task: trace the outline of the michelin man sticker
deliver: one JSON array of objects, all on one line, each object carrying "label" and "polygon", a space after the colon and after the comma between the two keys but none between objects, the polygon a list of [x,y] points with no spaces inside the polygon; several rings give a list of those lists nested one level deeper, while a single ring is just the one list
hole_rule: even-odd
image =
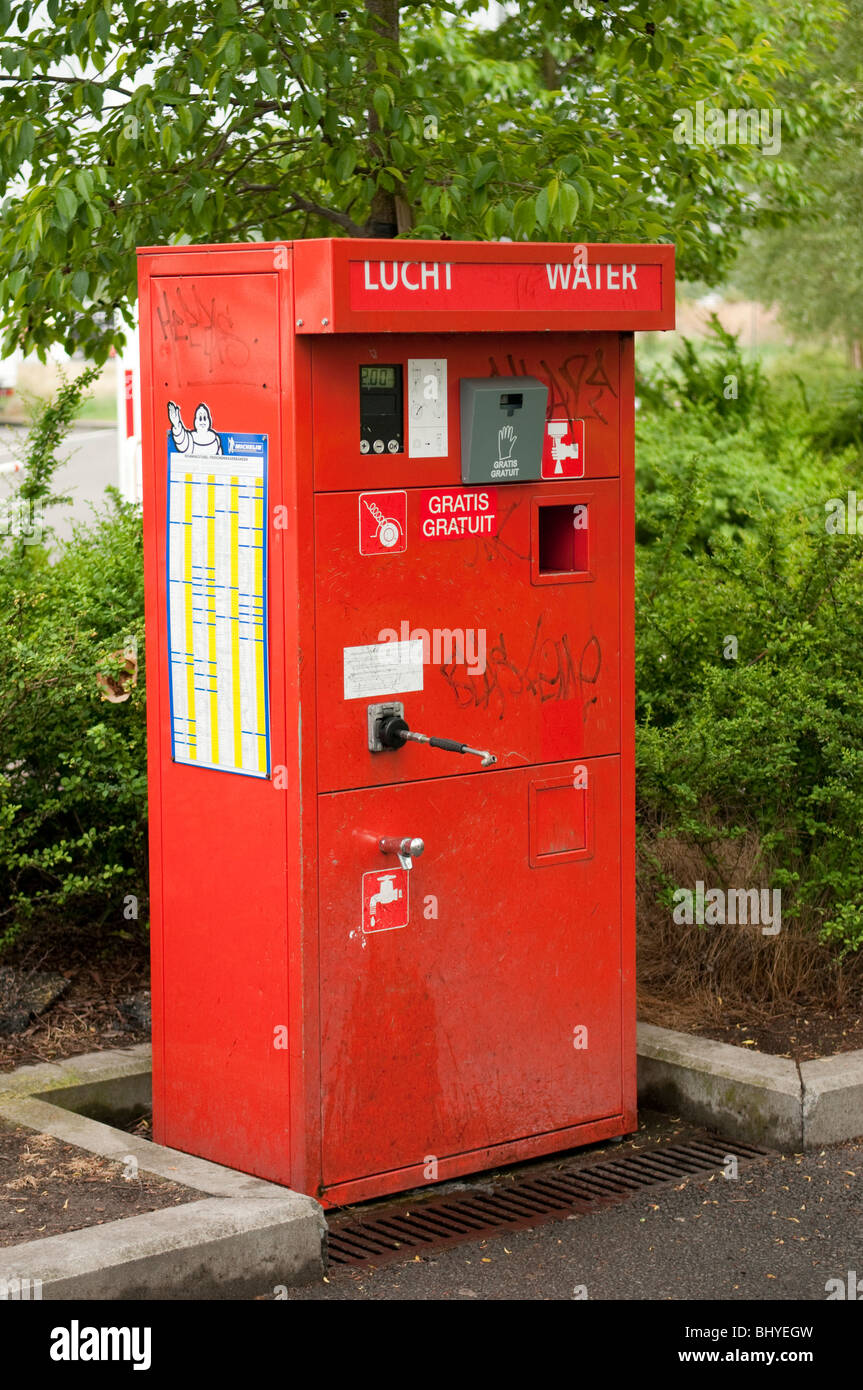
[{"label": "michelin man sticker", "polygon": [[267,435],[216,432],[208,405],[195,405],[191,429],[185,426],[179,404],[168,402],[168,620],[172,756],[177,763],[265,778],[270,775],[269,704],[267,632]]},{"label": "michelin man sticker", "polygon": [[169,401],[167,407],[171,429],[174,451],[192,457],[219,455],[223,453],[221,440],[212,427],[212,417],[208,406],[203,403],[198,404],[194,413],[194,429],[190,431],[183,423],[180,408],[173,401]]}]

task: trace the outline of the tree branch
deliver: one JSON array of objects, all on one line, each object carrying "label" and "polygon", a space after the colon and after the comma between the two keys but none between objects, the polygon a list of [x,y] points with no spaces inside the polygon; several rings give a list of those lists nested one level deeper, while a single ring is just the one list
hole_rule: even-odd
[{"label": "tree branch", "polygon": [[[318,216],[343,228],[351,236],[360,237],[364,235],[364,230],[347,215],[324,207],[304,198],[297,194],[291,194],[292,204],[285,208],[285,212],[301,211]],[[240,192],[266,194],[280,191],[280,185],[276,184],[262,185],[243,183],[239,185]]]}]

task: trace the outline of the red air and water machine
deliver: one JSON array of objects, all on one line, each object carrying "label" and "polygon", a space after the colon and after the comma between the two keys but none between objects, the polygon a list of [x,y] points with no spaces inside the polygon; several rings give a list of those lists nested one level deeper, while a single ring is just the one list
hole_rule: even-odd
[{"label": "red air and water machine", "polygon": [[154,1136],[160,1142],[297,1189],[335,1206],[625,1134],[637,1125],[634,971],[633,331],[674,327],[673,247],[320,239],[290,243],[142,249],[140,263],[153,974]]}]

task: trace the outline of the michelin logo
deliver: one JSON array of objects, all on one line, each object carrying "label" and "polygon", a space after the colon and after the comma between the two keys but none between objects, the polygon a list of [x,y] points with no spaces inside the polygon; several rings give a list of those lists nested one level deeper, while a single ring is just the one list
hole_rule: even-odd
[{"label": "michelin logo", "polygon": [[237,453],[258,454],[263,454],[263,445],[261,441],[250,440],[237,440],[232,436],[228,436],[228,453],[231,454]]}]

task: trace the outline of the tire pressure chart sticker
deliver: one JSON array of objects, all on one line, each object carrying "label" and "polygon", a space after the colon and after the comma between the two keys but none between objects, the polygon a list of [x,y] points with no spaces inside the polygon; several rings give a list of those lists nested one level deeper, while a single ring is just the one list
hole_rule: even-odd
[{"label": "tire pressure chart sticker", "polygon": [[361,555],[383,555],[406,551],[407,507],[407,495],[405,491],[361,493],[359,497],[359,547]]},{"label": "tire pressure chart sticker", "polygon": [[395,929],[407,926],[409,919],[409,873],[403,867],[364,873],[362,877],[362,929],[364,934]]},{"label": "tire pressure chart sticker", "polygon": [[168,607],[172,756],[179,763],[264,778],[270,773],[266,577],[267,435],[215,432],[207,405],[195,408],[192,430],[185,427],[179,406],[169,403],[167,546]]}]

